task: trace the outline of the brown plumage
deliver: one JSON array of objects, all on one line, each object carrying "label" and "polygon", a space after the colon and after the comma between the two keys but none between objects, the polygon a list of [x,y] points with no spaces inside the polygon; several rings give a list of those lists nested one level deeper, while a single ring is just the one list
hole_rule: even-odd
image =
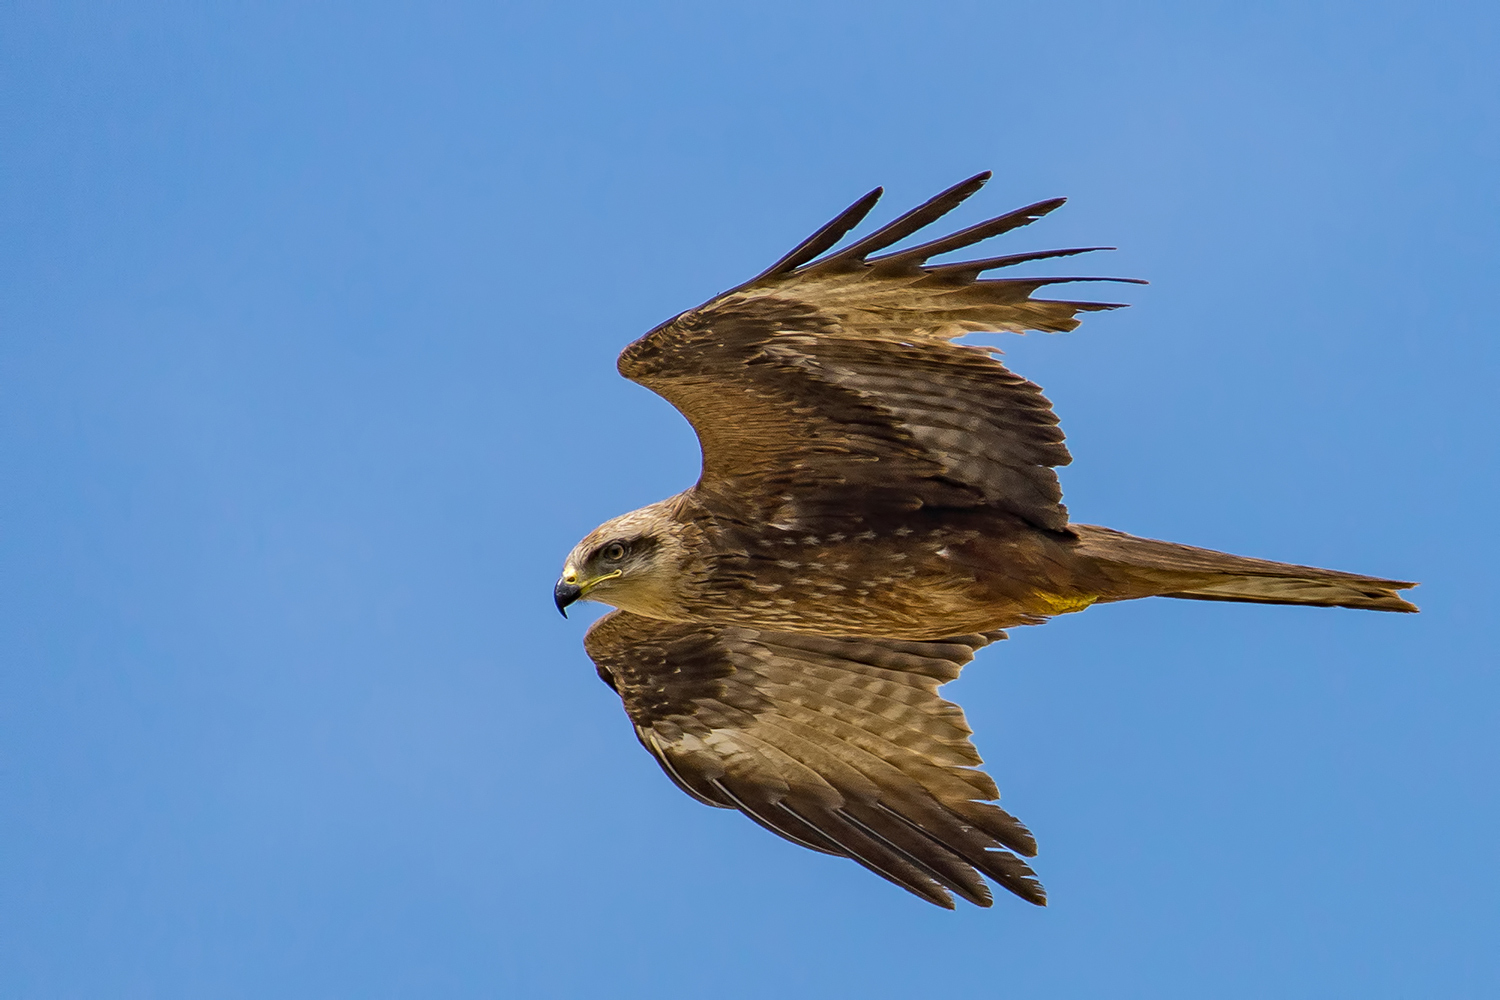
[{"label": "brown plumage", "polygon": [[738,809],[773,832],[815,850],[846,856],[931,902],[952,907],[950,892],[989,906],[984,875],[1033,903],[1046,897],[1022,856],[1036,853],[1030,833],[999,807],[960,710],[935,692],[1003,629],[1106,602],[1149,596],[1416,611],[1397,593],[1412,583],[1239,557],[1069,522],[1054,468],[1071,460],[1050,404],[1037,386],[1008,371],[987,348],[954,343],[965,332],[1072,331],[1080,312],[1119,308],[1116,304],[1031,298],[1043,286],[1095,278],[980,278],[985,271],[1102,248],[1067,249],[937,265],[929,259],[1030,223],[1063,204],[1047,200],[912,248],[872,257],[951,211],[989,178],[981,173],[841,250],[829,252],[876,203],[877,188],[762,274],[653,330],[621,353],[619,371],[671,401],[693,424],[703,448],[703,475],[691,490],[603,524],[574,548],[554,592],[560,610],[581,597],[618,607],[591,628],[584,642],[601,675],[619,694],[642,742],[680,788],[707,804]]}]

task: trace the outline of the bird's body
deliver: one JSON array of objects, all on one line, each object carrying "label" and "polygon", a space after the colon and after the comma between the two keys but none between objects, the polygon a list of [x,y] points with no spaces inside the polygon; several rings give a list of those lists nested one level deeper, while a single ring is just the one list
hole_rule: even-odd
[{"label": "bird's body", "polygon": [[792,524],[755,526],[717,514],[690,492],[645,509],[657,529],[673,537],[675,560],[654,582],[671,581],[657,593],[617,595],[619,608],[670,621],[772,627],[791,632],[930,640],[1033,623],[1047,616],[1081,609],[1105,596],[1109,584],[1090,562],[1077,556],[1078,541],[1072,534],[1037,529],[1009,513],[984,510],[920,509],[878,519],[853,511],[833,525],[825,521],[815,533]]},{"label": "bird's body", "polygon": [[983,873],[1035,903],[1046,899],[1024,861],[1036,848],[1025,828],[991,802],[999,793],[981,771],[961,711],[935,690],[1002,630],[1106,602],[1153,596],[1413,611],[1397,592],[1409,583],[1224,554],[1070,522],[1053,468],[1071,461],[1055,416],[1040,388],[1005,369],[988,349],[953,342],[968,331],[1073,330],[1078,312],[1114,308],[1112,304],[1032,299],[1044,284],[1100,279],[978,279],[981,272],[1085,251],[1074,249],[933,266],[928,259],[1029,223],[1062,203],[1043,202],[908,250],[870,257],[948,212],[984,182],[980,174],[846,248],[821,257],[874,205],[874,191],[754,280],[670,321],[624,350],[620,372],[666,397],[694,424],[704,451],[703,475],[691,490],[603,524],[574,547],[555,592],[559,610],[583,596],[616,606],[585,639],[602,677],[619,692],[643,742],[677,785],[708,804],[737,808],[774,832],[814,849],[847,856],[934,903],[952,906],[947,889],[987,906]]}]

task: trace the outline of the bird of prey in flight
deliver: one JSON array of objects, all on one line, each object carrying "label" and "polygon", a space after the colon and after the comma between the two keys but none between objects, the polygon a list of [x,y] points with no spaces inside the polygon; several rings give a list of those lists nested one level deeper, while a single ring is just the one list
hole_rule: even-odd
[{"label": "bird of prey in flight", "polygon": [[1045,904],[1045,892],[1025,860],[1037,851],[1030,831],[1000,807],[961,710],[937,690],[1005,629],[1100,604],[1149,596],[1415,612],[1399,594],[1406,582],[1230,555],[1070,522],[1054,469],[1071,461],[1057,419],[1039,387],[1003,367],[992,349],[955,342],[967,332],[1072,331],[1079,313],[1117,308],[1117,304],[1032,298],[1042,287],[1092,278],[980,277],[1018,264],[1105,248],[1062,249],[947,263],[930,260],[1033,222],[1062,205],[1063,198],[1040,202],[906,249],[887,249],[945,215],[985,184],[984,172],[841,249],[833,249],[875,205],[881,189],[866,195],[758,276],[665,323],[624,349],[619,373],[665,397],[692,423],[702,447],[702,473],[695,487],[596,527],[569,554],[553,594],[559,611],[582,598],[614,606],[583,640],[601,678],[619,694],[641,742],[680,789],[707,805],[737,809],[772,832],[807,848],[850,859],[936,905],[953,908],[951,892],[983,907],[992,903],[985,876],[1029,902]]}]

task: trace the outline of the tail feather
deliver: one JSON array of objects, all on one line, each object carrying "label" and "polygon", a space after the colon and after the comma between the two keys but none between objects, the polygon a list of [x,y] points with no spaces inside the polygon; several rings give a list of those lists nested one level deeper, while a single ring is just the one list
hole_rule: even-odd
[{"label": "tail feather", "polygon": [[1186,599],[1342,607],[1412,613],[1420,610],[1397,593],[1418,584],[1319,568],[1236,556],[1212,550],[1138,537],[1099,526],[1070,524],[1079,539],[1078,554],[1089,559],[1118,592],[1100,598],[1105,601],[1152,595]]}]

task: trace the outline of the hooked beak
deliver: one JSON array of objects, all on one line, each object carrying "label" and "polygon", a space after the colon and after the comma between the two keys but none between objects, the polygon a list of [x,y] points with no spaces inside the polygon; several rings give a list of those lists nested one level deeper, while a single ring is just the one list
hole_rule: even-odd
[{"label": "hooked beak", "polygon": [[560,579],[554,589],[554,599],[559,612],[566,618],[566,608],[581,598],[584,589],[574,583],[570,583]]}]

